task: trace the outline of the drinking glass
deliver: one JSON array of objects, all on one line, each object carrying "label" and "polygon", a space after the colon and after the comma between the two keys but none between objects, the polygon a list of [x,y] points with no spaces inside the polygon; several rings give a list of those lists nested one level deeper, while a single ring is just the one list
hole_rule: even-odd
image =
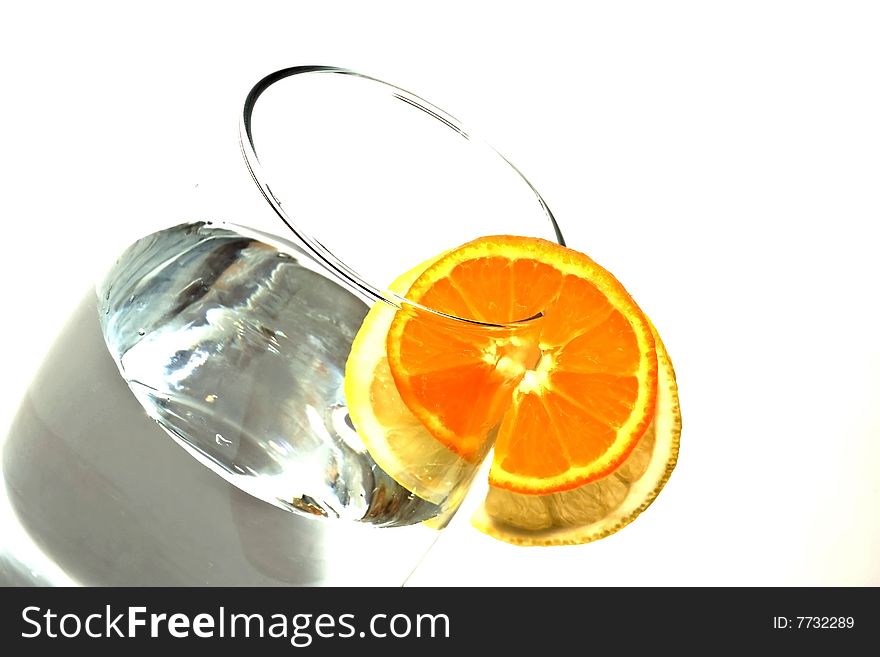
[{"label": "drinking glass", "polygon": [[[526,235],[564,242],[558,225],[538,192],[512,164],[440,108],[398,87],[347,69],[310,65],[277,71],[261,80],[247,96],[240,126],[241,149],[249,172],[280,221],[275,235],[239,223],[195,221],[169,227],[134,241],[86,298],[51,352],[3,446],[3,475],[6,485],[0,520],[12,528],[5,556],[5,577],[34,583],[311,584],[399,584],[405,581],[459,506],[492,442],[489,436],[468,460],[450,453],[426,463],[407,453],[384,453],[388,438],[355,421],[348,410],[353,385],[368,386],[369,378],[346,383],[346,371],[367,354],[351,352],[354,340],[368,326],[388,326],[398,313],[457,344],[464,333],[496,339],[515,334],[533,318],[516,316],[503,326],[452,316],[406,298],[406,289],[390,286],[393,279],[448,250],[484,235]],[[372,394],[386,400],[398,393],[388,386]]]}]

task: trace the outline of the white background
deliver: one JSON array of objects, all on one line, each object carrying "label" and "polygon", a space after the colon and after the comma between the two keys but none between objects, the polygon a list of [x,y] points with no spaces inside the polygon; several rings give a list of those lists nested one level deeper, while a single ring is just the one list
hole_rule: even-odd
[{"label": "white background", "polygon": [[348,67],[393,82],[431,100],[474,127],[522,169],[548,201],[572,246],[590,254],[624,282],[661,331],[678,373],[684,422],[680,463],[659,499],[633,525],[598,543],[573,548],[529,549],[509,547],[476,533],[461,515],[426,560],[411,584],[695,585],[880,585],[880,312],[878,308],[880,187],[880,14],[873,3],[838,2],[392,3],[162,3],[33,3],[6,5],[0,27],[2,145],[0,149],[0,219],[3,228],[0,417],[4,431],[36,366],[85,288],[127,239],[182,220],[208,218],[272,227],[276,220],[250,180],[238,150],[237,121],[243,96],[256,80],[279,67],[317,63]]}]

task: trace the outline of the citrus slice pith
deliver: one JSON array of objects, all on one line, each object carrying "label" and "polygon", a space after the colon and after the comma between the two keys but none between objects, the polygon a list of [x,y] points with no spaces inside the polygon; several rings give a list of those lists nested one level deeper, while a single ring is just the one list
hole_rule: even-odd
[{"label": "citrus slice pith", "polygon": [[565,492],[542,495],[524,495],[491,486],[485,499],[471,518],[472,525],[489,536],[515,545],[538,546],[582,544],[603,538],[616,532],[631,522],[654,501],[670,476],[677,462],[682,424],[675,373],[669,357],[659,337],[655,335],[659,367],[656,413],[648,430],[626,460],[606,477]]},{"label": "citrus slice pith", "polygon": [[405,296],[412,301],[453,316],[495,324],[507,324],[542,315],[507,332],[443,321],[424,311],[399,311],[394,315],[387,333],[387,363],[401,401],[440,444],[467,462],[476,463],[484,454],[490,435],[496,433],[490,480],[492,487],[534,496],[568,491],[605,477],[625,461],[653,421],[657,394],[657,356],[653,332],[647,319],[620,283],[610,273],[583,254],[543,239],[511,236],[492,236],[476,239],[439,257],[419,275]]}]

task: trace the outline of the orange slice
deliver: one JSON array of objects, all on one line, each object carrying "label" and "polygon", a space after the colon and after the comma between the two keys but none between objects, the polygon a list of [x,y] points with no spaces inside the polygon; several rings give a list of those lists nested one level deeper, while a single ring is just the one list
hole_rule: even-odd
[{"label": "orange slice", "polygon": [[467,461],[479,461],[495,432],[494,455],[489,477],[491,486],[525,494],[546,494],[570,490],[604,477],[624,462],[645,433],[655,413],[658,367],[653,333],[650,324],[624,287],[607,271],[584,254],[542,239],[511,236],[492,236],[477,239],[441,256],[415,280],[406,295],[410,300],[452,316],[503,325],[540,315],[509,330],[452,322],[423,311],[405,309],[396,313],[387,334],[387,361],[400,399],[436,440]]}]

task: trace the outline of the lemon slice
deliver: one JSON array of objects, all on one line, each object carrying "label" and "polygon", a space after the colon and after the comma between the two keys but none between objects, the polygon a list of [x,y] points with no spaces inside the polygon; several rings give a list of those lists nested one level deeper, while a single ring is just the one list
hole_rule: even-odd
[{"label": "lemon slice", "polygon": [[[434,438],[403,402],[392,377],[386,354],[386,338],[397,309],[380,301],[369,311],[353,343],[346,365],[344,388],[350,418],[360,438],[377,465],[404,487],[426,501],[448,508],[458,502],[478,466],[467,461]],[[436,258],[419,265],[397,278],[388,288],[395,293],[404,294],[423,271],[434,262]]]}]

